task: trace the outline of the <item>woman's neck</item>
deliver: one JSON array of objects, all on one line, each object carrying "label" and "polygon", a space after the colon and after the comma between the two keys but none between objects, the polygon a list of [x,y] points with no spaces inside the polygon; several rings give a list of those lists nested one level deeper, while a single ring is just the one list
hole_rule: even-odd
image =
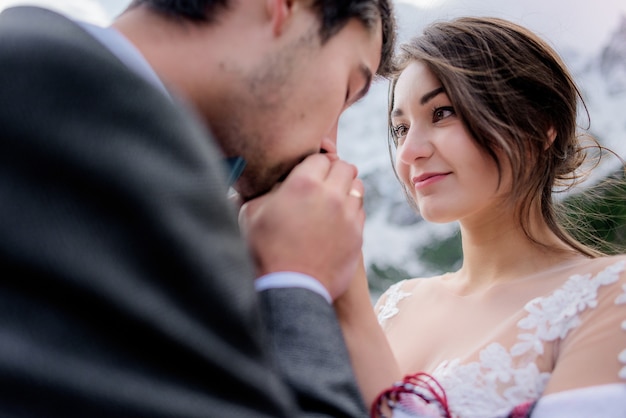
[{"label": "woman's neck", "polygon": [[464,294],[472,293],[488,288],[497,283],[512,280],[529,276],[563,263],[570,260],[581,259],[585,257],[570,248],[557,237],[544,222],[536,217],[530,222],[529,231],[540,244],[532,241],[525,233],[518,220],[506,220],[500,216],[480,224],[465,222],[461,222],[461,229],[463,253],[463,264],[460,270],[454,275],[455,279],[450,284],[458,294]]}]

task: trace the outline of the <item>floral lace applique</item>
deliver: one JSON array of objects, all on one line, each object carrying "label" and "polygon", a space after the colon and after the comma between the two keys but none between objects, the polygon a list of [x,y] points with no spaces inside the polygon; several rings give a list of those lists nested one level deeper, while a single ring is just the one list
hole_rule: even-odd
[{"label": "floral lace applique", "polygon": [[401,288],[402,284],[407,280],[402,280],[389,287],[389,289],[385,292],[386,298],[384,305],[380,307],[377,317],[379,324],[383,325],[386,320],[398,314],[399,310],[397,307],[398,302],[403,299],[411,296],[411,293],[402,291]]},{"label": "floral lace applique", "polygon": [[535,298],[526,304],[525,309],[530,314],[518,322],[518,328],[535,331],[531,333],[522,333],[517,336],[521,341],[510,350],[514,356],[520,356],[532,349],[538,355],[543,354],[543,341],[553,341],[557,339],[562,339],[574,328],[580,324],[579,314],[588,308],[595,308],[597,304],[597,292],[601,286],[614,283],[619,280],[619,274],[624,268],[626,262],[620,262],[608,267],[592,278],[590,274],[571,276],[562,287],[555,290],[550,296]]},{"label": "floral lace applique", "polygon": [[[624,380],[626,380],[626,348],[619,354],[618,359],[623,366],[619,373],[619,377]],[[623,293],[618,296],[615,301],[615,305],[626,305],[626,284],[622,286]],[[626,319],[621,324],[622,331],[626,331]]]},{"label": "floral lace applique", "polygon": [[551,374],[546,372],[540,372],[533,361],[526,364],[516,364],[512,355],[499,343],[492,343],[480,352],[480,361],[461,365],[459,359],[445,361],[438,366],[433,375],[445,389],[449,402],[449,407],[454,416],[461,416],[465,418],[485,418],[487,410],[492,417],[504,417],[515,407],[520,404],[538,399],[547,384]]},{"label": "floral lace applique", "polygon": [[[601,286],[613,283],[619,280],[619,275],[626,266],[626,262],[619,262],[608,267],[593,277],[589,274],[585,275],[573,275],[559,288],[546,297],[538,297],[527,303],[525,307],[527,315],[517,323],[520,330],[517,343],[509,350],[495,341],[479,352],[479,361],[463,364],[457,359],[442,362],[432,374],[445,389],[453,415],[465,418],[474,418],[485,417],[485,412],[489,410],[489,416],[506,416],[517,405],[537,400],[545,388],[550,377],[551,372],[541,372],[535,363],[536,358],[544,352],[544,344],[567,336],[570,331],[580,324],[579,314],[586,310],[597,306],[597,291]],[[620,355],[620,361],[626,365],[626,349]],[[619,303],[626,303],[626,293],[618,297]],[[626,331],[626,321],[621,325]],[[620,374],[626,374],[626,366]]]}]

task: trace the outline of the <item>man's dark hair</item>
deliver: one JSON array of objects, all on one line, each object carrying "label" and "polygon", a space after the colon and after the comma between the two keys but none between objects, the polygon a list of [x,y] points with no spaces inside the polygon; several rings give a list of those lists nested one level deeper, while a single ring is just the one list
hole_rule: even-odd
[{"label": "man's dark hair", "polygon": [[[311,7],[316,11],[320,21],[320,36],[323,44],[345,26],[351,18],[355,18],[362,22],[366,28],[373,30],[380,19],[382,23],[382,40],[381,61],[377,73],[382,76],[389,76],[392,70],[392,57],[394,50],[396,38],[396,23],[391,0],[313,0]],[[173,17],[177,17],[199,22],[214,22],[219,18],[219,14],[228,9],[231,0],[134,0],[131,7],[144,4],[156,11]]]}]

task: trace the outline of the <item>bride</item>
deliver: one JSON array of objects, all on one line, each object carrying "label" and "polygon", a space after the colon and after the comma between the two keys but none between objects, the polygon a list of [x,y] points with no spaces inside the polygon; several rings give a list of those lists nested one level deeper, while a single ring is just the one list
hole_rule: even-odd
[{"label": "bride", "polygon": [[392,78],[389,119],[396,174],[421,216],[432,223],[459,221],[464,259],[460,269],[434,278],[405,280],[387,289],[372,311],[364,269],[347,294],[335,304],[364,397],[372,406],[372,416],[495,417],[626,417],[626,255],[607,256],[575,240],[559,224],[552,190],[576,182],[586,155],[576,131],[577,102],[582,96],[557,53],[533,33],[511,22],[493,18],[461,18],[450,22],[432,24],[423,34],[401,47],[398,75]]}]

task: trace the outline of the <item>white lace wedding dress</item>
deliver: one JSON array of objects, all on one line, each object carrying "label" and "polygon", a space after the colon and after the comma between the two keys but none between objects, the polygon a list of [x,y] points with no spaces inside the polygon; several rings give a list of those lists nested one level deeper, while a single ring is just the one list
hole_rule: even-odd
[{"label": "white lace wedding dress", "polygon": [[[532,416],[553,417],[626,417],[626,273],[626,260],[622,257],[558,267],[552,274],[501,283],[479,294],[457,295],[446,284],[447,274],[436,278],[405,280],[390,287],[377,302],[376,313],[404,373],[427,372],[445,389],[449,409],[454,417],[469,418],[507,417],[515,407],[542,399],[535,407]],[[596,412],[591,415],[580,415],[589,404]]]}]

